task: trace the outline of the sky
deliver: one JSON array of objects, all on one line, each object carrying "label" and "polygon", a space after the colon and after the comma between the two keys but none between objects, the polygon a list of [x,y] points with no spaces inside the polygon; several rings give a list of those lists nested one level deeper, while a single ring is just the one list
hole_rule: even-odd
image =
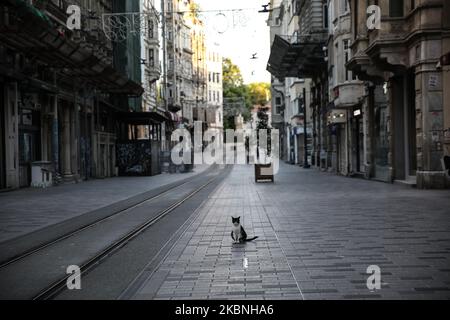
[{"label": "sky", "polygon": [[[221,54],[225,57],[230,58],[234,63],[240,67],[245,83],[260,82],[270,82],[270,75],[266,70],[268,60],[270,53],[270,30],[266,23],[268,17],[268,13],[258,13],[262,8],[262,4],[268,4],[267,0],[263,1],[259,0],[197,0],[196,2],[200,5],[202,12],[200,13],[205,23],[208,43],[217,44]],[[252,61],[251,56],[257,52],[258,59]],[[241,11],[231,11],[229,10],[244,9]]]}]

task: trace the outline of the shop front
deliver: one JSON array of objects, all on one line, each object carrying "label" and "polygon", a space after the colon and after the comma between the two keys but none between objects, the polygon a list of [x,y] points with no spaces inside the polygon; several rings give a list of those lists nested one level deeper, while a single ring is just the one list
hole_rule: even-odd
[{"label": "shop front", "polygon": [[116,153],[118,172],[119,176],[151,176],[160,174],[162,171],[161,164],[162,138],[165,133],[163,129],[163,123],[170,121],[170,116],[158,111],[150,112],[126,112],[118,113],[117,121],[120,128],[118,137]]},{"label": "shop front", "polygon": [[19,107],[19,183],[19,187],[28,187],[31,183],[31,171],[32,163],[39,160],[41,152],[40,149],[40,110],[36,110],[23,107]]},{"label": "shop front", "polygon": [[329,111],[327,118],[328,118],[328,124],[330,128],[330,131],[332,159],[331,161],[332,165],[332,170],[337,173],[344,174],[344,175],[348,174],[348,159],[347,144],[348,140],[347,129],[347,110],[345,109],[334,108]]},{"label": "shop front", "polygon": [[359,104],[358,106],[354,107],[351,114],[350,124],[351,128],[351,152],[352,172],[355,174],[362,174],[365,172],[364,159],[364,117],[362,108]]}]

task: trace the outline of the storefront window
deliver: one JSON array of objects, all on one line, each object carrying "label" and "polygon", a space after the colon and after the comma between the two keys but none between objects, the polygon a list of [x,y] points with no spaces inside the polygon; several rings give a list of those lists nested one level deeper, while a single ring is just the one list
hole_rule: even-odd
[{"label": "storefront window", "polygon": [[24,133],[20,135],[19,143],[20,153],[19,151],[20,161],[22,163],[27,163],[32,161],[32,135],[28,133]]}]

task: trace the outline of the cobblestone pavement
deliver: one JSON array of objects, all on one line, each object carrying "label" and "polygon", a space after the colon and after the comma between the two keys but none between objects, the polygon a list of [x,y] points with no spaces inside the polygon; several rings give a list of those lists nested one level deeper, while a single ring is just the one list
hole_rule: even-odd
[{"label": "cobblestone pavement", "polygon": [[28,188],[15,191],[0,193],[0,243],[42,228],[80,215],[129,198],[150,190],[187,178],[206,170],[208,165],[197,166],[192,173],[162,174],[157,176],[147,177],[122,177],[92,180],[76,184],[70,184],[44,189]]},{"label": "cobblestone pavement", "polygon": [[[283,164],[274,184],[268,183],[254,184],[252,167],[235,166],[226,180],[201,208],[198,216],[188,228],[150,278],[146,280],[133,298],[138,299],[368,299],[450,299],[450,191],[427,191],[366,180],[346,178]],[[231,245],[231,216],[241,216],[248,236],[259,235],[257,240],[245,244]],[[381,269],[381,289],[371,292],[365,285],[369,276],[366,272],[369,265],[378,265]]]}]

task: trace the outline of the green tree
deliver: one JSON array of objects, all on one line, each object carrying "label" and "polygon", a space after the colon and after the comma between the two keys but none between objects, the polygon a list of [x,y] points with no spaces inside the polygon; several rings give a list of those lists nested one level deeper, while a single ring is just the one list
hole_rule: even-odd
[{"label": "green tree", "polygon": [[248,85],[248,88],[252,105],[255,106],[265,106],[269,102],[271,98],[270,85],[269,83],[259,82],[257,83],[252,83]]},{"label": "green tree", "polygon": [[239,87],[243,85],[243,78],[239,67],[232,62],[230,58],[224,58],[223,61],[223,83],[224,89],[227,88]]},{"label": "green tree", "polygon": [[224,116],[224,129],[235,129],[234,118],[235,114],[233,112],[234,110],[233,103],[237,103],[243,100],[244,106],[240,111],[246,122],[249,119],[251,115],[250,111],[252,106],[251,96],[248,87],[244,84],[242,75],[239,67],[232,62],[228,57],[223,60],[223,95],[225,103],[224,107],[230,109],[232,113],[226,113]]},{"label": "green tree", "polygon": [[[270,90],[270,84],[261,82],[258,83],[244,84],[243,78],[239,67],[232,62],[230,58],[224,58],[223,63],[223,95],[225,102],[225,108],[230,107],[230,102],[240,101],[244,101],[244,107],[241,111],[244,121],[248,121],[251,117],[251,111],[254,106],[266,106],[271,99]],[[224,116],[224,129],[235,129],[234,118],[234,114],[232,113]]]},{"label": "green tree", "polygon": [[199,4],[192,2],[191,2],[189,6],[189,14],[193,17],[199,19],[200,15],[200,12],[201,8]]}]

